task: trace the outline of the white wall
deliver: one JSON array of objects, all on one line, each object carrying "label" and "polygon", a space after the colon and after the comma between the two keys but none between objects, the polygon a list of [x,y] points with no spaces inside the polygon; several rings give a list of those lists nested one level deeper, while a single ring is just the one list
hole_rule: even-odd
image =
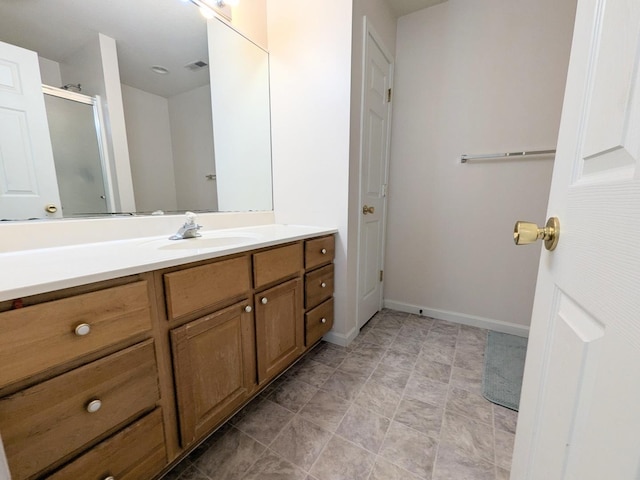
[{"label": "white wall", "polygon": [[232,19],[231,24],[239,31],[248,37],[263,48],[268,49],[267,19],[267,0],[241,0],[237,7],[232,7]]},{"label": "white wall", "polygon": [[62,82],[60,69],[60,65],[58,62],[39,56],[38,59],[40,70],[41,78],[41,82],[46,85],[57,87],[61,87],[63,85]]},{"label": "white wall", "polygon": [[169,98],[169,114],[171,129],[172,149],[174,161],[174,172],[176,187],[177,209],[210,210],[217,210],[218,206],[215,180],[207,180],[205,176],[209,174],[215,174],[214,154],[212,133],[211,102],[211,94],[209,84]]},{"label": "white wall", "polygon": [[485,325],[525,334],[531,312],[540,246],[514,247],[512,237],[513,224],[519,219],[544,222],[553,160],[519,160],[460,164],[459,155],[466,154],[555,148],[570,48],[575,2],[492,0],[452,0],[398,19],[395,91],[393,110],[387,255],[385,265],[385,301],[390,307],[410,309],[424,308],[426,314]]},{"label": "white wall", "polygon": [[332,0],[324,2],[302,2],[298,0],[279,0],[268,2],[267,8],[271,77],[273,171],[274,189],[274,209],[277,222],[334,226],[338,228],[335,265],[335,320],[333,332],[336,341],[344,341],[355,330],[355,319],[347,314],[347,282],[349,142],[352,14],[351,2]]},{"label": "white wall", "polygon": [[206,174],[215,174],[212,132],[210,89],[207,85],[173,96],[168,99],[126,85],[122,85],[133,181],[136,194],[136,204],[138,211],[164,210],[169,212],[179,210],[218,210],[216,180],[206,180]]},{"label": "white wall", "polygon": [[172,211],[177,210],[176,194],[168,100],[163,97],[123,84],[122,91],[132,177],[136,200],[136,207],[138,211],[149,212],[157,210]]}]

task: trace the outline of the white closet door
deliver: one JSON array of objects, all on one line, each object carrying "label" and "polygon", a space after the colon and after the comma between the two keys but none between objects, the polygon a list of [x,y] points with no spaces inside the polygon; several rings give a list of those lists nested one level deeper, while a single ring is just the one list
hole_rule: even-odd
[{"label": "white closet door", "polygon": [[[54,163],[44,102],[37,53],[8,44],[0,42],[0,219],[20,219],[54,217],[62,217]],[[52,205],[57,211],[51,212],[46,210],[47,205]]]}]

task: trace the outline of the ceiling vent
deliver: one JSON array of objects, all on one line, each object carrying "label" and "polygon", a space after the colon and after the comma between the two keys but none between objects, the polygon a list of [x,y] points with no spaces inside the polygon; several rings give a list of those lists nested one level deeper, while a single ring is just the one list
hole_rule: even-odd
[{"label": "ceiling vent", "polygon": [[208,65],[205,61],[200,60],[189,63],[184,67],[193,72],[201,70],[207,67],[208,67]]}]

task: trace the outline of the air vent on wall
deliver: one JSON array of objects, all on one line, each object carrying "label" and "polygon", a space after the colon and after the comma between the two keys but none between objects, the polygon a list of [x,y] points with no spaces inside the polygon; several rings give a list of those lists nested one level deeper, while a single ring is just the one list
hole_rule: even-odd
[{"label": "air vent on wall", "polygon": [[185,68],[189,69],[191,71],[198,71],[207,67],[208,67],[208,65],[205,61],[199,60],[198,60],[185,65]]}]

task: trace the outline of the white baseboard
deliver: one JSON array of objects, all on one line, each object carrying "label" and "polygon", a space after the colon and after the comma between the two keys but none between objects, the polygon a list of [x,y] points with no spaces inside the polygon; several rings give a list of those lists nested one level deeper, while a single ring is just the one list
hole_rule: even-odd
[{"label": "white baseboard", "polygon": [[347,334],[340,334],[333,331],[328,332],[327,334],[323,336],[323,340],[328,342],[334,344],[344,347],[348,346],[354,338],[359,334],[359,328],[354,328]]},{"label": "white baseboard", "polygon": [[384,303],[385,308],[425,316],[470,326],[482,328],[523,337],[528,337],[529,333],[529,327],[493,319],[438,309],[431,309],[426,307],[413,305],[386,299],[385,298]]}]

